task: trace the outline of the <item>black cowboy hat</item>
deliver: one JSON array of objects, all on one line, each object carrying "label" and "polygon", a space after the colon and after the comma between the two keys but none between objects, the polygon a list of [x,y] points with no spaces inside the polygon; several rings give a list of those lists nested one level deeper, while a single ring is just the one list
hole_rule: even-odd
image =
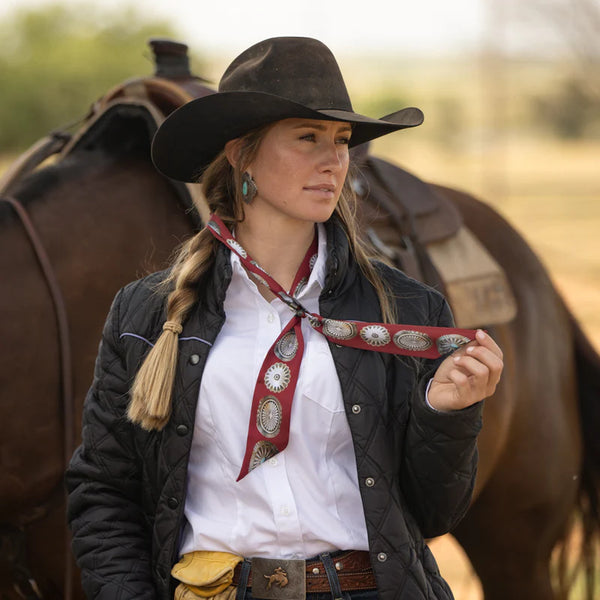
[{"label": "black cowboy hat", "polygon": [[314,39],[301,37],[276,37],[257,43],[238,56],[227,69],[219,84],[218,93],[193,100],[173,112],[158,129],[152,143],[152,158],[155,165],[167,177],[192,183],[224,147],[226,142],[241,136],[253,129],[285,118],[301,118],[350,122],[354,126],[349,146],[354,146],[400,129],[417,126],[423,122],[423,114],[418,108],[406,108],[379,119],[370,118],[354,112],[340,70],[332,53],[324,44]]}]

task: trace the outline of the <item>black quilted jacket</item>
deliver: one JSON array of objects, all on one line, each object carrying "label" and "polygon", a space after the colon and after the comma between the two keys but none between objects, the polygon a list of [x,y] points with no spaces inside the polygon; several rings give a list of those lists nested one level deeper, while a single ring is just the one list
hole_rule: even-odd
[{"label": "black quilted jacket", "polygon": [[[213,268],[200,283],[200,301],[186,321],[181,335],[172,416],[162,432],[146,432],[126,421],[129,387],[137,369],[165,321],[164,299],[150,289],[163,276],[159,273],[127,286],[116,296],[106,323],[96,365],[94,380],[86,400],[83,421],[83,443],[74,455],[65,479],[69,490],[68,517],[73,534],[73,547],[88,598],[103,600],[173,598],[171,567],[177,560],[186,490],[186,473],[200,380],[209,350],[224,321],[223,300],[231,275],[228,249],[220,247]],[[453,598],[422,538],[445,533],[454,526],[468,508],[474,482],[477,461],[476,438],[481,426],[481,405],[451,413],[437,413],[425,404],[423,389],[435,363],[331,345],[331,351],[338,372],[355,449],[359,482],[369,535],[371,557],[381,600]],[[328,224],[329,255],[327,280],[320,302],[322,316],[370,321],[382,320],[375,293],[350,258],[345,238],[338,228]],[[451,315],[440,294],[382,265],[381,270],[397,297],[399,321],[409,324],[451,325]]]}]

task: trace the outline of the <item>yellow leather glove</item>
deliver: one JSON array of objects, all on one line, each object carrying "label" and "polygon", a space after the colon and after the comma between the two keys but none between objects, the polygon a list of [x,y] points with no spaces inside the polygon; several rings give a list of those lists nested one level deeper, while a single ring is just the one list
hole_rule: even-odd
[{"label": "yellow leather glove", "polygon": [[180,561],[173,566],[171,573],[173,577],[185,584],[197,595],[204,598],[209,598],[218,594],[231,585],[235,566],[244,559],[240,556],[226,552],[204,551],[197,551],[184,555]]}]

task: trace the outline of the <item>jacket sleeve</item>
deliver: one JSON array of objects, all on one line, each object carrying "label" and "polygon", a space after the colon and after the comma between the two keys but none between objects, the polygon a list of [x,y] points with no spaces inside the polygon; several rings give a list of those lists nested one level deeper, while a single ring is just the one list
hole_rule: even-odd
[{"label": "jacket sleeve", "polygon": [[[478,460],[477,437],[482,425],[482,402],[458,411],[440,412],[428,405],[425,399],[425,388],[442,359],[437,361],[425,361],[424,375],[419,378],[412,395],[411,411],[406,433],[402,471],[402,487],[408,507],[425,537],[432,537],[446,533],[458,523],[468,508],[473,492]],[[453,326],[452,314],[445,300],[435,303],[433,324],[440,326]]]},{"label": "jacket sleeve", "polygon": [[85,401],[83,416],[82,445],[76,450],[66,473],[68,496],[67,516],[72,532],[72,547],[77,563],[81,570],[83,587],[87,597],[101,600],[154,599],[156,595],[151,568],[151,546],[150,533],[141,508],[141,473],[134,442],[133,427],[126,417],[130,382],[118,339],[119,309],[123,291],[115,298],[105,325],[96,363],[93,382]]}]

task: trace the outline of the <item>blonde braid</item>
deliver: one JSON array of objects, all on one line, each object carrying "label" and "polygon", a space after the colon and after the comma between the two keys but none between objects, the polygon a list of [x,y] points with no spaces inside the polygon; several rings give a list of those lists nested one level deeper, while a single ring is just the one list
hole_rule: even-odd
[{"label": "blonde braid", "polygon": [[[159,286],[159,290],[167,294],[167,320],[163,326],[163,331],[146,357],[137,374],[131,389],[131,400],[128,410],[128,419],[147,430],[162,429],[169,420],[172,406],[172,395],[177,363],[179,334],[182,330],[182,325],[189,311],[197,300],[198,282],[213,263],[218,242],[205,227],[182,246],[173,264],[170,274]],[[219,154],[203,175],[203,189],[211,212],[218,214],[225,224],[232,229],[244,218],[243,205],[241,198],[241,174],[254,157],[269,125],[245,136],[240,155],[239,166],[234,170],[229,163],[224,152]]]},{"label": "blonde braid", "polygon": [[138,371],[131,390],[131,400],[128,410],[128,418],[146,430],[161,429],[166,425],[171,414],[172,394],[177,362],[179,335],[182,330],[182,324],[190,309],[196,302],[196,283],[213,262],[214,248],[213,238],[204,228],[184,246],[169,278],[164,282],[175,280],[175,287],[167,299],[167,320],[164,324],[162,332]]}]

